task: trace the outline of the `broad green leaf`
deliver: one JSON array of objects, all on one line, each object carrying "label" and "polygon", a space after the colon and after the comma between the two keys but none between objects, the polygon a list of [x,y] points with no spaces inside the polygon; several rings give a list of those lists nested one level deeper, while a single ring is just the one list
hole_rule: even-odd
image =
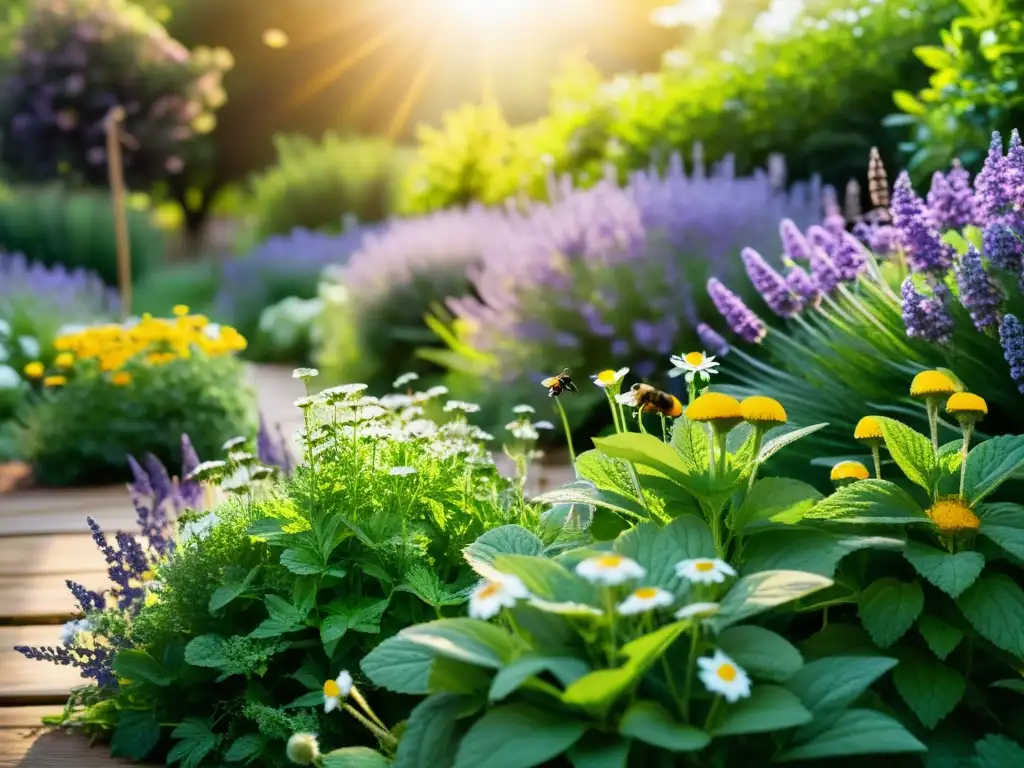
[{"label": "broad green leaf", "polygon": [[979,532],[1007,552],[1019,559],[1024,560],[1024,506],[1009,502],[999,502],[988,504],[983,504],[977,510],[981,523]]},{"label": "broad green leaf", "polygon": [[964,616],[978,633],[998,647],[1020,659],[1024,659],[1024,632],[1020,631],[1024,623],[1024,591],[1008,576],[1000,574],[981,577],[976,583],[957,599],[957,604]]},{"label": "broad green leaf", "polygon": [[235,739],[225,754],[224,759],[228,762],[244,762],[248,763],[262,755],[266,745],[266,739],[262,735],[256,734],[247,734]]},{"label": "broad green leaf", "polygon": [[[494,571],[519,577],[532,595],[551,602],[575,602],[587,604],[593,603],[596,598],[596,591],[593,585],[583,579],[560,563],[547,558],[517,555],[499,555],[490,567]],[[488,573],[485,567],[483,574],[487,579]]]},{"label": "broad green leaf", "polygon": [[392,762],[375,750],[365,747],[348,747],[332,751],[323,755],[323,768],[391,768]]},{"label": "broad green leaf", "polygon": [[786,688],[798,696],[805,706],[818,715],[843,709],[853,703],[876,681],[897,664],[896,659],[873,656],[830,656],[805,663],[786,683]]},{"label": "broad green leaf", "polygon": [[252,522],[247,531],[249,536],[272,543],[288,539],[294,534],[309,526],[306,522],[298,519],[276,518],[263,518]]},{"label": "broad green leaf", "polygon": [[771,437],[764,442],[758,456],[758,463],[762,464],[787,445],[828,426],[827,422],[790,430]]},{"label": "broad green leaf", "polygon": [[593,448],[577,455],[575,464],[576,476],[583,480],[589,481],[599,489],[614,491],[624,496],[635,498],[635,490],[628,466],[625,462],[608,456]]},{"label": "broad green leaf", "polygon": [[786,478],[769,477],[758,480],[750,490],[739,509],[729,517],[729,524],[734,530],[745,531],[752,527],[765,526],[772,523],[787,524],[798,523],[814,504],[823,498],[821,493],[814,487],[800,481]]},{"label": "broad green leaf", "polygon": [[492,564],[496,556],[509,554],[522,555],[541,555],[544,550],[544,544],[536,535],[519,525],[504,525],[486,532],[463,550],[464,557],[475,571],[477,564]]},{"label": "broad green leaf", "polygon": [[534,503],[547,504],[587,504],[610,510],[631,520],[646,520],[651,517],[645,506],[633,498],[625,496],[615,491],[598,489],[586,481],[580,481],[548,492],[534,498]]},{"label": "broad green leaf", "polygon": [[948,595],[955,598],[974,583],[984,568],[985,560],[981,553],[974,551],[963,551],[952,554],[912,540],[908,540],[903,555],[919,574]]},{"label": "broad green leaf", "polygon": [[500,701],[516,690],[529,679],[543,672],[549,672],[565,687],[591,671],[589,665],[581,659],[568,656],[543,656],[528,654],[516,659],[504,667],[494,676],[488,696],[490,701]]},{"label": "broad green leaf", "polygon": [[862,622],[876,644],[883,648],[890,646],[910,629],[922,611],[924,603],[924,592],[917,582],[904,583],[892,578],[883,578],[875,581],[861,594],[859,602],[859,611]]},{"label": "broad green leaf", "polygon": [[644,465],[656,470],[677,483],[687,486],[687,478],[691,473],[691,469],[675,448],[652,435],[639,433],[621,433],[603,438],[594,438],[593,442],[596,448],[609,456]]},{"label": "broad green leaf", "polygon": [[618,737],[613,737],[591,731],[584,740],[576,743],[566,754],[573,768],[627,768],[629,753],[632,742]]},{"label": "broad green leaf", "polygon": [[711,740],[710,736],[692,725],[679,724],[666,709],[656,702],[640,700],[629,707],[623,715],[619,723],[619,733],[623,736],[634,739],[671,752],[686,752],[699,751],[708,745]]},{"label": "broad green leaf", "polygon": [[242,580],[233,580],[227,581],[215,590],[210,598],[208,608],[212,615],[246,592],[259,570],[259,566],[255,566]]},{"label": "broad green leaf", "polygon": [[380,632],[380,624],[383,614],[389,603],[389,599],[377,600],[370,598],[363,598],[351,603],[340,601],[326,606],[327,615],[322,619],[320,627],[321,641],[325,649],[337,643],[349,630],[369,634],[376,634]]},{"label": "broad green leaf", "polygon": [[117,721],[111,741],[111,757],[122,757],[135,761],[143,761],[160,741],[161,728],[155,714],[149,710],[144,711],[128,709],[120,712],[117,717]]},{"label": "broad green leaf", "polygon": [[973,763],[972,768],[1015,768],[1024,764],[1024,748],[1004,735],[991,734],[976,743],[976,756]]},{"label": "broad green leaf", "polygon": [[511,704],[493,708],[476,721],[462,738],[453,768],[529,768],[542,765],[564,753],[577,742],[587,729],[586,723],[572,719],[561,712],[546,711],[526,704]]},{"label": "broad green leaf", "polygon": [[721,601],[719,610],[712,622],[718,632],[726,627],[775,607],[801,598],[807,595],[833,585],[832,580],[816,574],[794,571],[764,571],[740,578]]},{"label": "broad green leaf", "polygon": [[284,709],[307,708],[318,708],[322,706],[324,702],[324,697],[322,691],[311,691],[302,695],[285,705]]},{"label": "broad green leaf", "polygon": [[918,621],[918,631],[934,654],[941,660],[945,660],[948,655],[954,650],[963,638],[964,634],[962,630],[942,620],[928,614],[923,614]]},{"label": "broad green leaf", "polygon": [[229,664],[229,660],[225,652],[226,639],[218,635],[208,634],[194,637],[185,648],[185,662],[194,666],[218,669],[222,669]]},{"label": "broad green leaf", "polygon": [[250,633],[250,637],[258,639],[267,639],[274,638],[301,628],[301,621],[304,617],[294,605],[278,595],[270,594],[265,597],[264,602],[268,610],[269,618],[265,620],[254,630]]},{"label": "broad green leaf", "polygon": [[116,653],[113,664],[114,671],[118,677],[135,681],[140,680],[162,687],[166,687],[173,681],[173,677],[160,662],[143,650],[123,649]]},{"label": "broad green leaf", "polygon": [[974,447],[967,456],[965,478],[965,495],[972,507],[976,505],[1024,466],[1024,435],[1004,435],[987,440]]},{"label": "broad green leaf", "polygon": [[476,666],[468,663],[443,656],[437,656],[431,664],[428,686],[431,692],[464,694],[479,700],[489,687],[491,682],[491,671]]},{"label": "broad green leaf", "polygon": [[837,656],[865,657],[879,657],[880,653],[867,631],[859,624],[838,623],[833,622],[824,626],[817,632],[802,642],[798,646],[805,660],[822,660],[828,657]]},{"label": "broad green leaf", "polygon": [[[936,46],[920,45],[913,48],[914,54],[928,67],[939,71],[956,63],[952,55],[942,47]],[[927,112],[923,110],[919,114],[923,115]]]},{"label": "broad green leaf", "polygon": [[166,757],[167,766],[180,762],[182,768],[195,768],[216,748],[217,738],[212,732],[210,722],[200,718],[187,718],[171,732],[171,737],[179,740],[169,751]]},{"label": "broad green leaf", "polygon": [[511,660],[522,642],[500,627],[478,620],[465,618],[439,619],[439,620],[411,626],[402,630],[397,637],[432,650],[434,654],[481,667],[499,669]]},{"label": "broad green leaf", "polygon": [[827,758],[844,758],[848,756],[877,754],[882,755],[925,752],[927,748],[897,721],[880,712],[864,709],[852,709],[837,713],[821,725],[817,722],[796,732],[793,745],[775,758],[776,762],[787,762]]},{"label": "broad green leaf", "polygon": [[671,444],[676,450],[686,466],[686,471],[692,474],[702,473],[707,469],[709,461],[709,438],[707,430],[703,424],[691,421],[684,416],[677,419],[672,427]]},{"label": "broad green leaf", "polygon": [[932,729],[945,717],[952,712],[962,697],[966,688],[966,682],[960,674],[948,666],[937,660],[918,654],[902,660],[893,672],[892,679],[899,694],[925,727]]},{"label": "broad green leaf", "polygon": [[621,648],[620,653],[625,659],[625,663],[618,668],[594,671],[578,679],[567,687],[562,699],[566,704],[580,706],[595,716],[603,717],[618,698],[636,685],[646,672],[668,649],[690,625],[690,621],[680,621],[663,627],[628,643]]},{"label": "broad green leaf", "polygon": [[803,659],[798,649],[779,634],[755,625],[733,626],[722,632],[717,639],[718,646],[741,667],[751,675],[775,682],[785,682],[803,666]]},{"label": "broad green leaf", "polygon": [[435,693],[418,703],[410,714],[396,754],[395,768],[448,768],[454,761],[456,750],[455,732],[457,720],[465,704],[465,697],[446,693]]},{"label": "broad green leaf", "polygon": [[904,540],[882,537],[853,536],[830,533],[819,529],[795,527],[791,529],[769,530],[752,537],[745,543],[741,573],[745,574],[768,570],[789,570],[809,572],[832,578],[839,563],[846,555],[864,548],[899,550],[904,546]]},{"label": "broad green leaf", "polygon": [[407,592],[416,596],[435,609],[452,605],[459,605],[465,602],[468,597],[468,590],[458,588],[454,585],[449,586],[442,581],[435,570],[423,564],[417,564],[408,569],[404,576],[404,582],[395,587],[395,591]]},{"label": "broad green leaf", "polygon": [[292,548],[282,551],[280,558],[280,564],[295,575],[318,575],[322,573],[325,567],[317,553],[307,548]]},{"label": "broad green leaf", "polygon": [[819,502],[805,515],[805,519],[814,519],[832,522],[886,525],[931,522],[927,515],[910,495],[896,484],[884,480],[868,479],[855,482],[837,489],[834,493]]},{"label": "broad green leaf", "polygon": [[759,685],[753,687],[751,696],[726,707],[723,714],[713,726],[711,735],[715,737],[730,736],[775,731],[803,725],[812,720],[812,715],[796,695],[784,688],[772,685]]},{"label": "broad green leaf", "polygon": [[905,113],[918,116],[923,116],[927,114],[927,109],[914,95],[907,91],[901,90],[897,90],[893,92],[892,97],[895,106]]},{"label": "broad green leaf", "polygon": [[935,471],[935,458],[930,439],[895,419],[879,416],[876,419],[881,427],[887,450],[900,469],[910,481],[930,491],[933,483]]},{"label": "broad green leaf", "polygon": [[614,543],[615,551],[634,560],[646,569],[647,574],[643,581],[645,585],[656,586],[672,590],[678,587],[679,580],[675,573],[675,565],[682,560],[698,558],[712,558],[716,556],[714,541],[709,528],[703,519],[685,514],[663,527],[653,523],[642,523],[623,533]]},{"label": "broad green leaf", "polygon": [[1016,679],[1008,679],[997,681],[991,684],[991,687],[1003,688],[1024,695],[1024,680],[1018,678]]},{"label": "broad green leaf", "polygon": [[429,693],[429,684],[431,664],[436,655],[432,649],[420,644],[411,642],[400,635],[385,640],[364,657],[360,665],[364,674],[376,685],[394,692],[415,695],[425,695]]}]

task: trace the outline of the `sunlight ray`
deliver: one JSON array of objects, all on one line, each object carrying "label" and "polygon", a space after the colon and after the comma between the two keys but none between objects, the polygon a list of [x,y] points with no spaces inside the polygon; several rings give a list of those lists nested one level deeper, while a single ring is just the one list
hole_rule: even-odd
[{"label": "sunlight ray", "polygon": [[412,109],[419,100],[430,76],[437,65],[442,47],[439,39],[435,39],[432,43],[421,68],[410,84],[405,96],[397,108],[388,128],[387,135],[389,139],[394,140],[405,126]]},{"label": "sunlight ray", "polygon": [[344,113],[347,120],[354,121],[358,119],[371,104],[374,98],[378,96],[400,67],[412,57],[421,53],[421,42],[426,38],[426,33],[421,33],[402,50],[396,53],[371,79],[364,82],[358,89],[353,99],[346,104]]}]

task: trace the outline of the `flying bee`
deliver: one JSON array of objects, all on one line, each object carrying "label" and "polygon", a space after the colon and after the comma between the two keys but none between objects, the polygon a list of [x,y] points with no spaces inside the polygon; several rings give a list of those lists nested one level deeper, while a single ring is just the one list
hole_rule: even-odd
[{"label": "flying bee", "polygon": [[549,388],[548,393],[549,397],[556,397],[567,391],[575,393],[578,391],[570,376],[570,368],[565,368],[560,374],[543,380],[541,385]]},{"label": "flying bee", "polygon": [[679,399],[648,384],[638,383],[633,385],[629,391],[619,396],[620,402],[637,408],[637,419],[641,413],[656,413],[673,418],[677,418],[683,414],[683,407]]}]

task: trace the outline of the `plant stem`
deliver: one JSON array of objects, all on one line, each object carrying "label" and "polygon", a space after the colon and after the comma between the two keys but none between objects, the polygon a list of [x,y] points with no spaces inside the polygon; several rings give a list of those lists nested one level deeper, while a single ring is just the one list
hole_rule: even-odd
[{"label": "plant stem", "polygon": [[727,439],[728,433],[724,431],[720,431],[716,435],[719,448],[718,464],[719,468],[719,476],[724,478],[727,468],[728,455],[727,446]]},{"label": "plant stem", "polygon": [[386,725],[372,710],[368,703],[357,688],[353,685],[350,691],[350,696],[366,714],[372,720],[383,729],[388,730]]},{"label": "plant stem", "polygon": [[965,423],[962,428],[963,430],[963,439],[961,449],[961,461],[959,491],[959,495],[962,499],[964,496],[966,471],[967,460],[969,449],[969,445],[973,430],[973,423]]},{"label": "plant stem", "polygon": [[669,442],[666,424],[666,417],[664,414],[660,414],[663,442]]},{"label": "plant stem", "polygon": [[567,417],[563,406],[557,396],[555,399],[555,406],[559,413],[566,437],[571,462],[575,467],[575,453],[573,445],[571,433]]},{"label": "plant stem", "polygon": [[690,705],[693,681],[695,671],[700,632],[700,625],[698,621],[694,620],[690,630],[691,638],[691,642],[689,651],[684,685],[683,702],[684,709],[683,718],[688,724],[690,720]]},{"label": "plant stem", "polygon": [[709,425],[707,426],[709,459],[709,479],[713,480],[715,476],[715,442],[713,428]]},{"label": "plant stem", "polygon": [[878,444],[873,444],[871,449],[874,463],[876,479],[881,479],[881,474],[880,451]]},{"label": "plant stem", "polygon": [[937,399],[933,397],[929,397],[926,402],[927,411],[929,422],[934,458],[938,457],[939,442],[938,437],[938,403]]},{"label": "plant stem", "polygon": [[703,731],[708,731],[710,726],[712,723],[722,702],[722,696],[718,694],[715,698],[709,711],[703,727]]},{"label": "plant stem", "polygon": [[617,649],[616,622],[616,608],[613,587],[606,585],[603,589],[606,611],[609,621],[609,633],[610,645],[608,651],[608,658],[609,666],[614,666]]},{"label": "plant stem", "polygon": [[386,744],[393,749],[397,745],[397,741],[393,735],[385,729],[383,729],[368,719],[357,710],[350,705],[346,703],[342,705],[345,710],[372,733],[373,733],[382,744]]},{"label": "plant stem", "polygon": [[621,414],[614,399],[614,396],[611,391],[606,389],[606,396],[609,402],[613,418],[613,424],[618,434],[625,431],[624,427],[620,422],[620,418]]},{"label": "plant stem", "polygon": [[748,493],[755,482],[758,469],[759,469],[758,459],[764,435],[764,428],[757,424],[754,428],[754,443],[751,474],[748,485]]}]

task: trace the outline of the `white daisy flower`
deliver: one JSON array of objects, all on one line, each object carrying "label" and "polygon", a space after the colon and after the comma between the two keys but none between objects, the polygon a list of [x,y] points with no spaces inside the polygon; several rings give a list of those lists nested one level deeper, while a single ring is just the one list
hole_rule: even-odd
[{"label": "white daisy flower", "polygon": [[417,469],[410,466],[395,466],[388,470],[388,474],[392,476],[408,476],[417,473]]},{"label": "white daisy flower", "polygon": [[309,368],[302,367],[293,369],[292,378],[306,380],[319,376],[319,371],[314,368]]},{"label": "white daisy flower", "polygon": [[532,427],[536,430],[551,430],[555,429],[555,425],[550,421],[544,420],[532,423]]},{"label": "white daisy flower", "polygon": [[715,356],[708,356],[703,352],[690,352],[684,356],[672,356],[670,360],[675,368],[668,372],[669,377],[677,377],[685,374],[685,381],[691,384],[694,380],[695,376],[699,376],[704,382],[709,382],[712,374],[718,373],[717,368],[721,363],[715,362]]},{"label": "white daisy flower", "polygon": [[590,582],[605,585],[618,585],[630,580],[642,578],[646,574],[646,570],[636,562],[629,558],[616,554],[609,553],[584,560],[576,566],[576,573]]},{"label": "white daisy flower", "polygon": [[719,608],[719,604],[712,602],[697,602],[685,606],[678,610],[673,616],[677,619],[684,619],[699,616],[710,616],[716,614]]},{"label": "white daisy flower", "polygon": [[480,406],[476,404],[463,401],[452,400],[447,402],[443,408],[444,412],[449,412],[460,411],[466,413],[475,413],[480,411]]},{"label": "white daisy flower", "polygon": [[341,671],[336,679],[326,681],[323,686],[324,704],[324,709],[325,713],[329,713],[339,707],[342,700],[348,697],[351,692],[353,684],[353,679],[351,675],[347,670]]},{"label": "white daisy flower", "polygon": [[496,615],[504,608],[513,607],[518,599],[522,599],[529,596],[528,590],[519,578],[510,574],[502,574],[495,579],[481,581],[472,592],[469,603],[469,614],[470,618],[486,620]]},{"label": "white daisy flower", "polygon": [[698,675],[709,692],[723,696],[728,703],[734,703],[741,698],[745,698],[751,696],[751,682],[748,674],[720,650],[716,650],[712,657],[699,658],[697,662],[699,669]]},{"label": "white daisy flower", "polygon": [[526,441],[531,441],[539,439],[539,434],[534,427],[530,423],[523,421],[515,421],[506,425],[506,430],[510,432],[516,439]]},{"label": "white daisy flower", "polygon": [[642,587],[635,590],[623,601],[618,605],[618,612],[623,615],[633,615],[664,607],[670,606],[674,601],[674,596],[665,590],[654,587]]},{"label": "white daisy flower", "polygon": [[186,522],[182,527],[180,531],[180,538],[183,542],[195,539],[201,540],[205,539],[220,520],[216,512],[212,511],[197,519]]},{"label": "white daisy flower", "polygon": [[548,613],[571,616],[602,616],[602,611],[592,606],[586,605],[581,603],[568,601],[564,602],[555,602],[547,601],[536,597],[532,597],[528,600],[530,605]]},{"label": "white daisy flower", "polygon": [[418,419],[424,415],[424,410],[418,406],[410,406],[403,409],[399,414],[399,418],[408,422]]},{"label": "white daisy flower", "polygon": [[439,385],[430,388],[424,393],[427,398],[436,398],[446,395],[450,392],[447,387]]},{"label": "white daisy flower", "polygon": [[391,410],[395,410],[412,406],[414,402],[411,396],[403,394],[392,393],[382,396],[379,401],[379,404]]},{"label": "white daisy flower", "polygon": [[594,384],[604,389],[611,388],[616,388],[622,381],[624,377],[630,370],[627,366],[616,370],[604,370],[596,374],[591,375]]},{"label": "white daisy flower", "polygon": [[397,390],[403,388],[410,383],[419,379],[420,378],[418,374],[414,372],[407,372],[397,377],[393,382],[393,388]]},{"label": "white daisy flower", "polygon": [[737,571],[727,563],[719,559],[687,559],[676,564],[675,569],[676,575],[695,583],[706,584],[719,584],[724,582],[727,576],[737,576]]},{"label": "white daisy flower", "polygon": [[533,414],[537,411],[531,406],[526,404],[521,404],[515,406],[512,410],[513,413],[518,415]]}]

